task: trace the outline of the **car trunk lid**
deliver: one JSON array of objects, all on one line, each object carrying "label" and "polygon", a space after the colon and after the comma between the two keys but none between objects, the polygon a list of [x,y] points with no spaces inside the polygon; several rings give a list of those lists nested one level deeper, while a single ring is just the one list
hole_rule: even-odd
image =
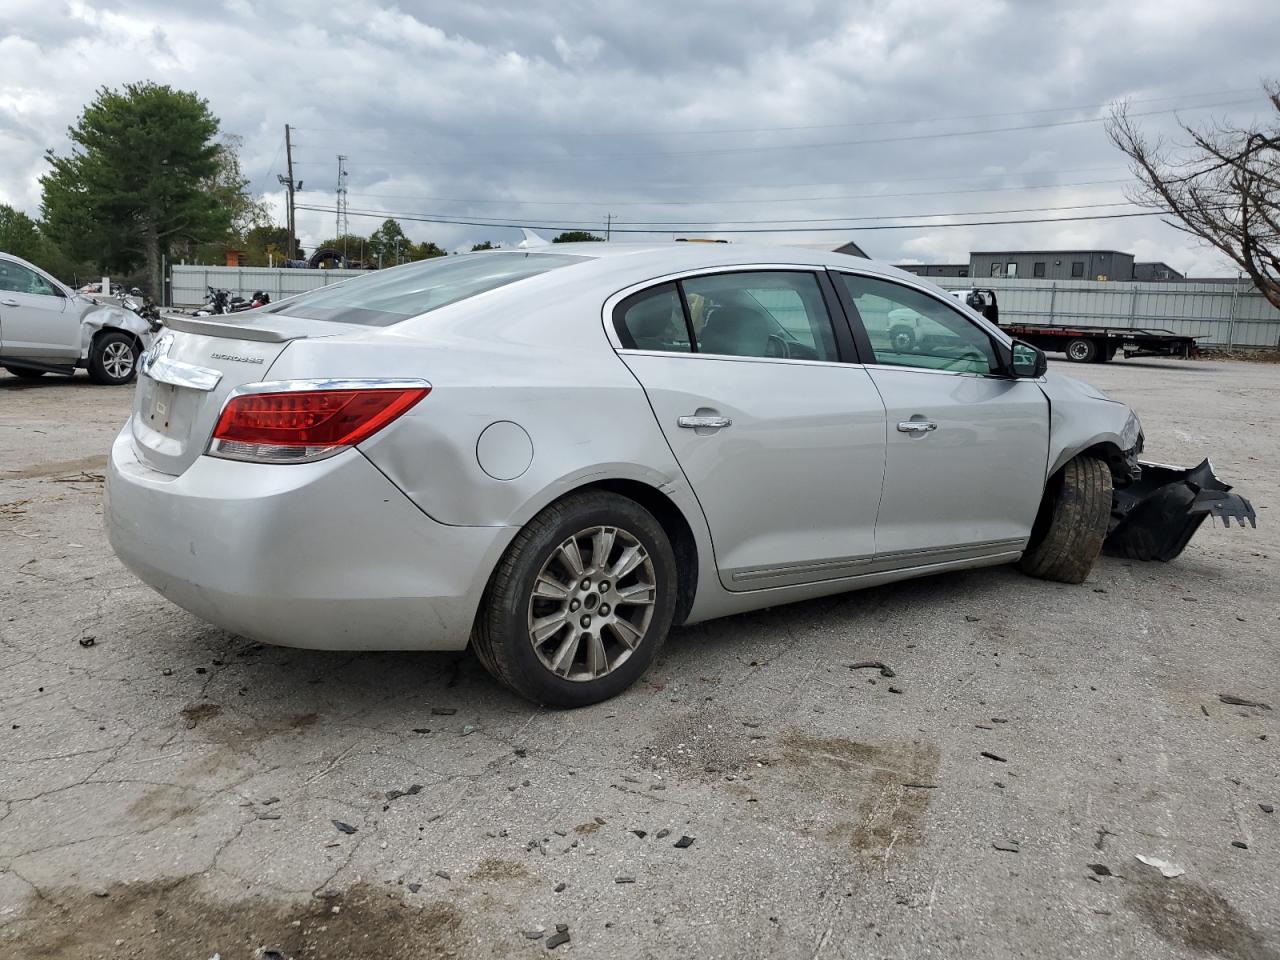
[{"label": "car trunk lid", "polygon": [[288,317],[255,315],[228,321],[205,318],[165,317],[165,329],[141,360],[132,418],[132,435],[139,458],[154,470],[176,476],[186,470],[206,449],[216,421],[228,396],[238,387],[265,379],[272,365],[294,339],[350,333],[350,326]]}]

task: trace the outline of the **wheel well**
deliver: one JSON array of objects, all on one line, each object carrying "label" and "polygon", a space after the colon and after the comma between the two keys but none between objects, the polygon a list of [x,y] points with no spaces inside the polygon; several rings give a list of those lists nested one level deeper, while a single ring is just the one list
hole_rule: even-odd
[{"label": "wheel well", "polygon": [[624,479],[608,479],[575,488],[564,496],[569,496],[589,489],[601,489],[631,499],[647,509],[660,523],[670,539],[677,564],[678,593],[674,624],[682,623],[692,608],[698,576],[698,554],[696,541],[691,527],[681,511],[672,500],[659,490],[643,482]]},{"label": "wheel well", "polygon": [[1113,481],[1117,486],[1129,483],[1129,468],[1125,455],[1116,444],[1103,441],[1080,451],[1067,461],[1047,480],[1042,498],[1027,546],[1028,551],[1039,544],[1047,532],[1052,518],[1052,508],[1060,490],[1066,465],[1077,456],[1091,456],[1102,460],[1108,464],[1113,476]]},{"label": "wheel well", "polygon": [[135,347],[140,353],[142,344],[139,336],[132,331],[127,329],[108,325],[104,325],[94,333],[90,343],[93,344],[101,337],[110,333],[122,333],[134,341]]}]

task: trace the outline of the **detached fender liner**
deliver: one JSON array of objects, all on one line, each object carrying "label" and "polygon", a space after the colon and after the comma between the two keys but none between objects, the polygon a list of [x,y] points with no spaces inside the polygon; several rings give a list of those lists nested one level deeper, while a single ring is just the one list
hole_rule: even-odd
[{"label": "detached fender liner", "polygon": [[1141,475],[1128,486],[1114,489],[1110,525],[1103,549],[1108,553],[1138,560],[1171,561],[1179,555],[1207,517],[1220,518],[1228,528],[1233,517],[1241,528],[1247,522],[1256,529],[1256,512],[1248,499],[1230,492],[1233,488],[1216,476],[1210,461],[1206,459],[1194,468],[1183,469],[1140,462]]}]

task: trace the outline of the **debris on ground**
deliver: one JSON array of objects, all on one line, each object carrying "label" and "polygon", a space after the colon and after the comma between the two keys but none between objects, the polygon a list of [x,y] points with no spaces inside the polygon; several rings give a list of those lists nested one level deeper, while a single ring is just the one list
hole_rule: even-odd
[{"label": "debris on ground", "polygon": [[449,872],[442,870],[435,871],[435,876],[445,880],[450,880],[451,878]]},{"label": "debris on ground", "polygon": [[392,801],[404,796],[410,796],[419,794],[423,788],[421,784],[413,784],[403,790],[395,789],[386,792],[384,795],[387,801]]},{"label": "debris on ground", "polygon": [[1229,694],[1219,694],[1220,701],[1225,704],[1245,707],[1256,708],[1270,711],[1272,708],[1269,704],[1257,701],[1250,700]]},{"label": "debris on ground", "polygon": [[662,839],[670,835],[670,830],[666,828],[662,828],[657,832],[656,837],[658,839]]},{"label": "debris on ground", "polygon": [[418,893],[421,889],[422,885],[420,883],[414,882],[407,885],[408,888],[411,893]]},{"label": "debris on ground", "polygon": [[79,639],[80,646],[87,648],[96,645],[96,637],[92,636],[86,636]]},{"label": "debris on ground", "polygon": [[554,893],[561,893],[567,888],[567,884],[565,882],[561,882],[556,884],[554,888]]},{"label": "debris on ground", "polygon": [[1249,849],[1248,844],[1242,841],[1236,840],[1231,842],[1231,845],[1236,848],[1245,850]]},{"label": "debris on ground", "polygon": [[462,736],[466,736],[470,735],[475,732],[478,728],[474,725],[467,724],[463,726],[462,731]]},{"label": "debris on ground", "polygon": [[358,828],[342,821],[334,819],[330,821],[336,829],[345,834],[350,835],[357,833]]},{"label": "debris on ground", "polygon": [[1274,805],[1267,803],[1260,803],[1259,806],[1263,813],[1269,813],[1267,814],[1273,813],[1275,809]]},{"label": "debris on ground", "polygon": [[1098,876],[1105,877],[1114,876],[1111,870],[1105,864],[1096,863],[1092,864],[1087,864],[1088,869]]},{"label": "debris on ground", "polygon": [[553,950],[562,945],[570,941],[570,936],[566,925],[557,924],[557,932],[546,940],[546,945],[548,950]]},{"label": "debris on ground", "polygon": [[691,846],[695,842],[695,838],[683,835],[675,842],[674,847],[678,849],[685,849]]},{"label": "debris on ground", "polygon": [[633,876],[625,875],[622,875],[615,877],[615,884],[634,884],[636,881]]},{"label": "debris on ground", "polygon": [[1018,843],[1014,841],[994,841],[992,845],[997,851],[1016,853],[1020,853],[1020,847]]},{"label": "debris on ground", "polygon": [[1139,854],[1135,856],[1140,862],[1158,868],[1165,878],[1172,879],[1185,874],[1185,869],[1178,865],[1171,862],[1157,858]]},{"label": "debris on ground", "polygon": [[629,831],[638,838],[643,839],[647,836],[647,831],[640,829],[634,829]]},{"label": "debris on ground", "polygon": [[887,678],[892,678],[896,676],[895,671],[884,663],[880,661],[868,660],[847,664],[848,668],[852,670],[865,669],[878,669],[882,677]]},{"label": "debris on ground", "polygon": [[989,751],[981,751],[980,756],[998,762],[1007,762],[1006,758],[1003,757]]},{"label": "debris on ground", "polygon": [[530,940],[536,940],[542,938],[545,933],[545,929],[540,927],[530,930],[522,931],[525,937]]}]

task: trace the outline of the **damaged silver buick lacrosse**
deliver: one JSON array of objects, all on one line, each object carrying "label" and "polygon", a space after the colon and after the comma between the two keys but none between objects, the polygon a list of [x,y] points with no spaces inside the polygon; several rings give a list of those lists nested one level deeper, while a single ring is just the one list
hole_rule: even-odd
[{"label": "damaged silver buick lacrosse", "polygon": [[[450,256],[384,270],[230,318],[175,319],[143,358],[134,411],[110,452],[106,521],[112,545],[132,571],[174,603],[229,631],[274,644],[343,650],[472,648],[494,676],[528,698],[557,706],[588,705],[622,692],[645,671],[673,626],[938,572],[1011,562],[1036,577],[1078,584],[1104,546],[1134,559],[1172,560],[1207,516],[1253,523],[1253,508],[1203,465],[1187,471],[1141,463],[1142,429],[1134,412],[1086,385],[1046,371],[1045,357],[921,278],[867,260],[791,248],[709,244],[588,243]],[[907,310],[919,335],[900,344],[888,332]]]}]

